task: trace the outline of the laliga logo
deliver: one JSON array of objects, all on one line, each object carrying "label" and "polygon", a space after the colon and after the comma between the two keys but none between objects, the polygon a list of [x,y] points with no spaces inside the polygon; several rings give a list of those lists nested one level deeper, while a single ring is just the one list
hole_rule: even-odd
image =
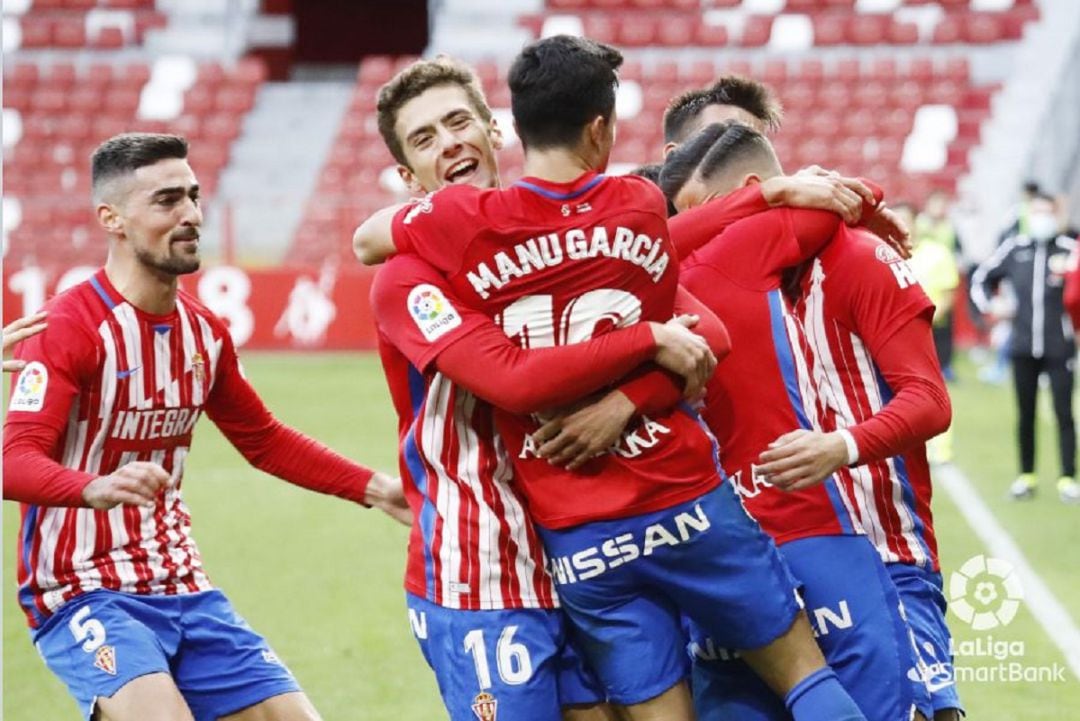
[{"label": "laliga logo", "polygon": [[999,559],[977,555],[964,563],[959,570],[952,573],[949,580],[949,605],[954,614],[977,631],[988,630],[1009,624],[1015,616],[1024,597],[1023,587],[1011,564]]},{"label": "laliga logo", "polygon": [[443,310],[442,298],[438,293],[430,290],[423,290],[411,299],[413,302],[412,311],[415,317],[423,321],[435,319]]}]

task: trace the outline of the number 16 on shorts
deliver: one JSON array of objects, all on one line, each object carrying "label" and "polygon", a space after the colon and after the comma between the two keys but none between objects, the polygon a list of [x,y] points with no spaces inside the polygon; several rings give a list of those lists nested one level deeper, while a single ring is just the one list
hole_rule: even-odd
[{"label": "number 16 on shorts", "polygon": [[[505,684],[513,686],[526,683],[532,676],[533,670],[528,648],[523,644],[514,642],[514,636],[518,629],[517,625],[509,625],[504,627],[499,635],[494,654],[497,665],[498,676]],[[484,630],[479,628],[469,631],[464,638],[464,650],[472,656],[479,688],[485,690],[492,688],[491,668],[489,662],[488,646],[484,636]]]}]

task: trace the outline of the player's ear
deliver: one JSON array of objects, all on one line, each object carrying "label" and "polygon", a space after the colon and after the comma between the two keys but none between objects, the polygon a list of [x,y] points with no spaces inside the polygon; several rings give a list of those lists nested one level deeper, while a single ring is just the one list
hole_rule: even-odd
[{"label": "player's ear", "polygon": [[492,147],[496,150],[501,150],[504,146],[504,139],[502,131],[498,124],[496,119],[493,116],[488,123],[488,132]]},{"label": "player's ear", "polygon": [[99,203],[95,209],[99,223],[105,230],[112,234],[120,235],[123,231],[123,222],[121,217],[117,210],[113,205],[106,203]]},{"label": "player's ear", "polygon": [[674,142],[668,142],[663,146],[662,155],[665,160],[678,146],[678,144]]},{"label": "player's ear", "polygon": [[744,177],[740,187],[745,187],[759,184],[763,181],[760,176],[754,173],[750,173]]},{"label": "player's ear", "polygon": [[412,194],[423,194],[425,191],[416,178],[415,174],[407,166],[399,164],[396,168],[399,176]]}]

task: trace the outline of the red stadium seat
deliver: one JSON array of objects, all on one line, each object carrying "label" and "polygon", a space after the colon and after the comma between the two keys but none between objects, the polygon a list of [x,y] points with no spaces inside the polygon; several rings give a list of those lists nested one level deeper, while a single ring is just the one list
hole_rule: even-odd
[{"label": "red stadium seat", "polygon": [[729,40],[727,30],[724,25],[716,25],[705,22],[701,22],[696,25],[695,40],[696,45],[703,47],[721,47],[727,45]]},{"label": "red stadium seat", "polygon": [[246,57],[239,60],[234,68],[230,71],[226,71],[226,78],[231,81],[242,85],[255,86],[266,81],[268,74],[268,70],[264,61],[256,57]]},{"label": "red stadium seat", "polygon": [[92,39],[90,45],[95,48],[100,49],[117,49],[123,47],[125,43],[124,33],[121,28],[113,26],[107,26],[99,29],[95,36]]},{"label": "red stadium seat", "polygon": [[845,58],[837,61],[833,74],[836,79],[849,84],[855,84],[862,76],[860,69],[860,63],[858,58]]},{"label": "red stadium seat", "polygon": [[85,21],[82,17],[70,19],[66,18],[56,20],[53,27],[52,44],[59,48],[81,48],[87,45]]},{"label": "red stadium seat", "polygon": [[819,46],[829,46],[843,44],[847,39],[847,28],[849,18],[832,14],[822,14],[812,17],[814,45]]},{"label": "red stadium seat", "polygon": [[3,81],[5,91],[16,88],[31,90],[37,83],[39,79],[39,69],[37,65],[32,63],[16,63],[14,64],[9,64],[10,72],[5,72]]},{"label": "red stadium seat", "polygon": [[107,63],[91,63],[85,70],[80,80],[80,86],[89,86],[100,90],[108,86],[113,81],[113,66]]},{"label": "red stadium seat", "polygon": [[970,76],[970,63],[966,57],[954,57],[946,60],[943,70],[944,75],[955,82],[964,84],[968,83]]},{"label": "red stadium seat", "polygon": [[244,87],[225,87],[218,90],[214,98],[214,107],[216,111],[242,115],[252,109],[255,101],[255,90]]},{"label": "red stadium seat", "polygon": [[358,72],[358,79],[362,85],[374,87],[380,86],[389,80],[393,74],[393,62],[390,56],[373,55],[362,59]]},{"label": "red stadium seat", "polygon": [[617,44],[629,47],[644,47],[654,44],[656,36],[656,23],[652,17],[648,15],[632,13],[625,13],[622,18],[617,31]]},{"label": "red stadium seat", "polygon": [[950,44],[962,42],[964,34],[964,19],[955,14],[945,15],[935,27],[932,36],[932,42],[936,44]]},{"label": "red stadium seat", "polygon": [[887,28],[886,37],[887,42],[894,45],[913,45],[919,43],[919,29],[916,24],[907,22],[899,22],[894,20]]},{"label": "red stadium seat", "polygon": [[679,82],[692,87],[699,87],[707,85],[711,83],[717,78],[718,74],[717,70],[714,64],[711,60],[697,60],[685,67],[685,72],[680,72],[679,77]]},{"label": "red stadium seat", "polygon": [[987,13],[969,13],[963,27],[962,38],[973,44],[991,44],[1003,39],[1005,35],[1001,19],[997,14]]},{"label": "red stadium seat", "polygon": [[104,87],[87,84],[74,88],[71,92],[68,98],[68,106],[71,113],[78,114],[84,116],[90,116],[100,109],[104,92]]},{"label": "red stadium seat", "polygon": [[787,81],[788,75],[787,63],[783,60],[772,59],[774,60],[767,60],[761,73],[759,79],[763,82],[771,86],[782,85]]},{"label": "red stadium seat", "polygon": [[47,47],[53,44],[53,23],[51,19],[36,17],[32,15],[20,19],[21,48],[36,48]]},{"label": "red stadium seat", "polygon": [[196,85],[185,93],[183,106],[184,112],[198,116],[202,116],[208,114],[212,110],[214,103],[214,95],[212,89],[200,85]]},{"label": "red stadium seat", "polygon": [[686,15],[674,15],[670,17],[665,17],[662,22],[657,23],[656,32],[656,40],[658,44],[671,47],[684,47],[696,44],[695,33],[701,19]]},{"label": "red stadium seat", "polygon": [[51,114],[57,114],[63,112],[67,106],[67,94],[61,89],[57,88],[43,87],[33,92],[31,96],[31,107],[34,111]]},{"label": "red stadium seat", "polygon": [[891,22],[891,17],[887,15],[871,14],[856,14],[850,21],[846,29],[845,38],[853,45],[876,45],[884,42]]},{"label": "red stadium seat", "polygon": [[891,58],[881,58],[875,59],[871,65],[866,68],[863,77],[869,79],[890,83],[895,82],[898,76],[898,72],[896,60]]},{"label": "red stadium seat", "polygon": [[753,15],[748,17],[739,40],[739,45],[743,47],[759,47],[765,45],[769,40],[771,35],[773,18],[772,16],[765,16]]},{"label": "red stadium seat", "polygon": [[908,70],[908,75],[913,79],[922,83],[929,83],[935,76],[934,62],[932,58],[926,57],[917,57],[912,60]]},{"label": "red stadium seat", "polygon": [[585,18],[583,24],[586,36],[596,41],[611,44],[616,44],[618,37],[618,27],[615,20],[611,16],[595,14],[591,14]]}]

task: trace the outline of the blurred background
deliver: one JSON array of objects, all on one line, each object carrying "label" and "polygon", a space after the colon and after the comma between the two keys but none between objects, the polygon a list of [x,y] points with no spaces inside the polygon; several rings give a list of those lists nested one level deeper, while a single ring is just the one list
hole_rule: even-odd
[{"label": "blurred background", "polygon": [[[1036,189],[1056,196],[1061,230],[1073,234],[1080,223],[1080,3],[1076,0],[49,0],[3,0],[3,315],[5,324],[90,274],[105,261],[106,241],[89,209],[89,156],[97,144],[115,133],[135,130],[179,132],[191,141],[191,159],[205,196],[204,269],[183,283],[228,322],[250,377],[277,416],[362,462],[388,471],[396,467],[396,424],[374,354],[374,334],[367,298],[373,272],[359,266],[350,252],[351,231],[371,211],[401,198],[404,191],[375,126],[377,88],[416,57],[448,53],[474,65],[506,136],[511,136],[506,70],[523,43],[550,33],[579,33],[617,45],[626,56],[618,99],[619,128],[612,173],[662,159],[661,115],[670,97],[727,73],[741,73],[768,83],[786,107],[783,127],[771,137],[788,172],[813,163],[873,179],[885,187],[890,205],[905,207],[924,253],[913,264],[940,309],[934,331],[953,396],[955,436],[931,448],[937,463],[962,467],[988,508],[1073,619],[1080,619],[1075,554],[1080,538],[1075,509],[1048,495],[1031,505],[1009,504],[1003,491],[1015,472],[1012,405],[1003,353],[1011,302],[1006,291],[985,323],[968,311],[966,278],[1010,230],[1025,228],[1027,199]],[[372,513],[274,481],[251,469],[206,422],[200,425],[184,488],[208,570],[244,615],[273,642],[327,719],[427,719],[443,717],[435,686],[412,638],[401,600],[406,530]],[[14,565],[18,507],[4,504],[3,717],[17,721],[75,718],[75,705],[33,652],[15,600]],[[987,683],[979,674],[1003,660],[977,644],[986,639],[950,615],[958,641],[959,682],[972,719],[1075,718],[1080,687],[1071,671],[1056,682]],[[934,506],[945,574],[994,546],[945,482]],[[1014,623],[994,636],[1021,645],[1024,664],[1048,668],[1069,658],[1061,639],[1074,637],[1024,605]],[[521,174],[521,148],[511,137],[499,159],[505,185]],[[1050,442],[1040,447],[1039,470],[1049,478],[1056,464]],[[1043,439],[1053,437],[1048,404],[1037,417]],[[951,357],[953,344],[982,352]]]}]

